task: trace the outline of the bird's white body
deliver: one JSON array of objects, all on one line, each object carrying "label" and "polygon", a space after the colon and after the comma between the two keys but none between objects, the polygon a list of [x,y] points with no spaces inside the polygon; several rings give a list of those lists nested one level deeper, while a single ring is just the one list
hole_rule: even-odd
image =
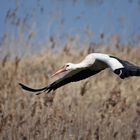
[{"label": "bird's white body", "polygon": [[[93,65],[96,60],[98,60],[105,63],[105,65],[106,63],[108,67],[112,69],[113,72],[116,68],[117,69],[125,67],[117,60],[118,59],[112,58],[108,55],[106,54],[96,53],[92,53],[88,55],[87,55],[83,61],[77,64],[68,63],[66,64],[71,64],[71,69],[74,69],[72,70],[80,68],[85,68],[90,66]],[[102,63],[98,65],[98,67],[102,67]],[[96,67],[93,68],[97,69],[97,64]]]},{"label": "bird's white body", "polygon": [[[70,69],[74,69],[72,70],[80,68],[85,68],[90,66],[94,64],[96,60],[102,61],[103,62],[110,68],[114,71],[116,69],[122,68],[124,67],[117,59],[113,58],[112,58],[108,55],[106,54],[96,53],[92,53],[88,55],[87,55],[84,60],[77,64],[69,63],[66,64],[70,64]],[[103,66],[99,64],[95,66],[97,67],[95,68],[99,67],[101,67]]]},{"label": "bird's white body", "polygon": [[96,53],[92,53],[90,54],[86,57],[89,61],[90,59],[96,61],[94,60],[99,60],[105,63],[114,71],[116,69],[123,68],[124,67],[117,59],[113,58],[112,58],[108,55],[106,54]]}]

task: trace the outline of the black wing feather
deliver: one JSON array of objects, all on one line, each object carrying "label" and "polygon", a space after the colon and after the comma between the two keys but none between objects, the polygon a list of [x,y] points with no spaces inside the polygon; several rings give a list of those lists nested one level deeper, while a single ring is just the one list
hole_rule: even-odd
[{"label": "black wing feather", "polygon": [[[87,69],[83,69],[83,70],[75,72],[76,71],[72,71],[67,74],[63,77],[57,80],[51,84],[46,87],[38,89],[34,89],[24,85],[20,83],[19,84],[22,88],[22,89],[32,92],[36,92],[36,95],[38,95],[42,93],[42,91],[45,92],[49,93],[50,91],[55,90],[58,88],[60,88],[60,87],[65,85],[71,82],[74,82],[82,80],[96,74],[97,73],[101,71],[102,70],[95,70]],[[72,75],[73,76],[68,76],[68,75]]]},{"label": "black wing feather", "polygon": [[[95,61],[94,65],[90,66],[92,67],[87,68],[79,69],[71,71],[61,78],[52,83],[46,87],[39,89],[34,89],[26,86],[20,83],[19,83],[21,87],[25,90],[33,92],[40,92],[36,94],[39,94],[43,92],[41,91],[49,93],[50,91],[55,90],[58,88],[60,88],[60,87],[65,85],[71,82],[74,82],[82,80],[87,78],[98,73],[108,67],[107,66],[105,63],[99,61]],[[98,65],[100,65],[103,67],[98,67]]]},{"label": "black wing feather", "polygon": [[39,92],[45,90],[47,87],[42,88],[38,89],[34,89],[26,86],[20,83],[19,84],[22,88],[22,89],[32,92]]},{"label": "black wing feather", "polygon": [[132,76],[140,76],[140,67],[135,65],[136,64],[133,64],[127,61],[119,59],[119,58],[112,56],[110,56],[118,60],[124,67],[125,68],[116,69],[114,72],[119,75],[120,73],[120,78],[124,79],[125,78]]},{"label": "black wing feather", "polygon": [[87,78],[91,76],[96,74],[102,70],[95,70],[87,69],[83,69],[83,70],[75,74],[74,74],[70,77],[65,78],[65,76],[60,79],[59,79],[51,84],[45,89],[48,90],[49,93],[51,90],[55,90],[60,87],[65,85],[71,82],[74,82],[82,80]]}]

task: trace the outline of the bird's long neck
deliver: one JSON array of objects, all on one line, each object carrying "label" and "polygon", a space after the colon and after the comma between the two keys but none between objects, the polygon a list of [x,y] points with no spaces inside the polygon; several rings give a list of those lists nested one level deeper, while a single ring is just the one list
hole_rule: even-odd
[{"label": "bird's long neck", "polygon": [[96,59],[92,56],[87,56],[84,60],[79,63],[75,64],[73,64],[73,67],[76,69],[80,69],[89,67],[94,64],[95,60]]},{"label": "bird's long neck", "polygon": [[82,61],[81,62],[76,64],[72,64],[73,69],[81,69],[89,67],[94,64],[95,60],[94,56],[92,55],[87,55],[89,56],[85,56],[87,57]]},{"label": "bird's long neck", "polygon": [[87,67],[89,66],[85,63],[83,62],[79,62],[81,63],[73,64],[72,65],[73,70],[80,69],[82,69]]}]

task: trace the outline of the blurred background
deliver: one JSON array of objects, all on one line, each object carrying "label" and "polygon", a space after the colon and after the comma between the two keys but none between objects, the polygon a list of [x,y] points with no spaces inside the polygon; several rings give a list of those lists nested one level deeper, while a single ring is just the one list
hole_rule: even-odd
[{"label": "blurred background", "polygon": [[48,94],[42,94],[37,96],[24,91],[19,86],[19,82],[27,85],[33,88],[41,88],[46,86],[55,81],[59,77],[50,78],[50,75],[66,62],[78,63],[85,58],[86,55],[93,52],[107,53],[125,60],[127,60],[140,66],[140,0],[5,0],[1,0],[0,9],[0,140],[140,140],[140,77],[131,77],[123,80],[108,69],[90,78],[74,83],[68,84]]},{"label": "blurred background", "polygon": [[104,44],[105,46],[110,45],[122,44],[125,45],[132,44],[135,46],[140,43],[140,0],[112,0],[60,0],[32,0],[28,1],[18,0],[6,0],[1,3],[0,8],[1,9],[0,16],[0,49],[1,57],[8,53],[12,53],[12,55],[21,56],[29,55],[35,53],[39,53],[49,48],[57,50],[61,50],[63,48],[69,43],[71,47],[76,47],[80,48],[85,45],[86,46],[99,45]]}]

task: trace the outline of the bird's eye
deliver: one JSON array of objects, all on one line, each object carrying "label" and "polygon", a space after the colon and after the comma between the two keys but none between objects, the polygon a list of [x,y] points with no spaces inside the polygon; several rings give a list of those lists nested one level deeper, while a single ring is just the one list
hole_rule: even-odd
[{"label": "bird's eye", "polygon": [[69,67],[68,63],[66,66],[67,67]]}]

